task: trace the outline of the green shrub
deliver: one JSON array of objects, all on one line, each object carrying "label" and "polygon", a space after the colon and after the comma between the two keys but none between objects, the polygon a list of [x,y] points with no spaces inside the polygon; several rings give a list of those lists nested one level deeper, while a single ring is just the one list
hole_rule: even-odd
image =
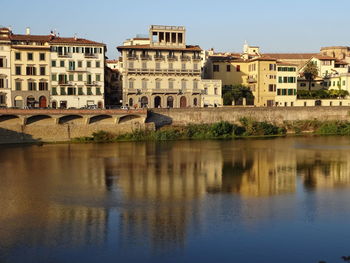
[{"label": "green shrub", "polygon": [[96,132],[92,134],[92,138],[94,142],[109,142],[113,141],[113,140],[115,137],[115,135],[111,133],[104,131],[100,131]]},{"label": "green shrub", "polygon": [[216,123],[211,125],[210,129],[211,133],[214,137],[218,137],[232,135],[232,133],[234,129],[234,125],[228,122],[220,121],[222,122]]}]

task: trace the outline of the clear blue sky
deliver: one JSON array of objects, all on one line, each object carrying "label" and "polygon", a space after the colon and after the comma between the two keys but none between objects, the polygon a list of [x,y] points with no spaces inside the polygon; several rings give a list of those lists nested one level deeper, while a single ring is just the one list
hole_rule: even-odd
[{"label": "clear blue sky", "polygon": [[197,44],[206,49],[213,47],[218,51],[240,51],[245,40],[252,45],[259,45],[263,52],[318,52],[321,46],[334,45],[350,45],[349,21],[350,0],[291,0],[287,1],[281,0],[220,0],[212,1],[204,0],[200,1],[194,0],[101,0],[97,1],[67,0],[2,0],[1,7],[0,25],[11,26],[15,33],[24,33],[26,27],[30,26],[32,34],[47,34],[53,29],[57,29],[61,36],[73,36],[75,32],[81,37],[97,41],[102,41],[107,44],[109,58],[116,58],[118,54],[115,48],[125,40],[138,34],[147,34],[149,25],[153,24],[172,25],[184,25],[187,29],[187,44]]}]

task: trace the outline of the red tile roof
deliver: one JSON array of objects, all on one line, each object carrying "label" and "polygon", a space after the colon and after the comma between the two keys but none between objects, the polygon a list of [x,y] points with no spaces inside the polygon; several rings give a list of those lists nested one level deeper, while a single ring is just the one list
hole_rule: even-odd
[{"label": "red tile roof", "polygon": [[283,59],[300,60],[305,60],[310,59],[314,56],[319,55],[318,53],[265,53],[262,55],[270,57],[277,59]]},{"label": "red tile roof", "polygon": [[135,45],[123,46],[119,46],[116,48],[120,51],[124,49],[137,49],[156,50],[171,50],[188,51],[202,51],[202,49],[198,46],[194,46],[188,45],[184,48],[176,47],[158,46],[151,46],[148,44],[146,45]]},{"label": "red tile roof", "polygon": [[320,60],[337,60],[333,57],[321,55],[314,55],[316,56],[312,56]]}]

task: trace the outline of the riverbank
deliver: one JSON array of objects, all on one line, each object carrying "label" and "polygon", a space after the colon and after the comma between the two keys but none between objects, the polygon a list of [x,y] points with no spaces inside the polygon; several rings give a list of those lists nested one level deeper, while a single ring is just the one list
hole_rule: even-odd
[{"label": "riverbank", "polygon": [[134,130],[133,132],[122,134],[115,134],[101,130],[95,133],[90,137],[82,137],[71,139],[75,143],[101,143],[125,141],[156,141],[179,140],[214,139],[231,139],[257,137],[268,137],[292,135],[350,135],[350,122],[338,121],[324,121],[324,122],[312,120],[306,121],[286,122],[282,125],[276,125],[266,122],[260,122],[247,118],[241,118],[239,124],[234,124],[224,121],[219,122],[212,124],[194,124],[182,126],[165,126],[157,130]]}]

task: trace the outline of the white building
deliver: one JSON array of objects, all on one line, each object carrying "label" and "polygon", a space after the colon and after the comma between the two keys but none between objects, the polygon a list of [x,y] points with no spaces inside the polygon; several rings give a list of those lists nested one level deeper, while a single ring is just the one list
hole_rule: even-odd
[{"label": "white building", "polygon": [[105,44],[79,38],[69,38],[57,37],[53,35],[51,42],[50,40],[51,52],[51,82],[52,86],[51,97],[51,106],[54,108],[78,108],[95,105],[100,108],[104,107],[104,78],[105,54],[106,48]]},{"label": "white building", "polygon": [[11,42],[8,36],[10,31],[8,28],[0,28],[0,107],[3,106],[11,106],[11,59]]}]

